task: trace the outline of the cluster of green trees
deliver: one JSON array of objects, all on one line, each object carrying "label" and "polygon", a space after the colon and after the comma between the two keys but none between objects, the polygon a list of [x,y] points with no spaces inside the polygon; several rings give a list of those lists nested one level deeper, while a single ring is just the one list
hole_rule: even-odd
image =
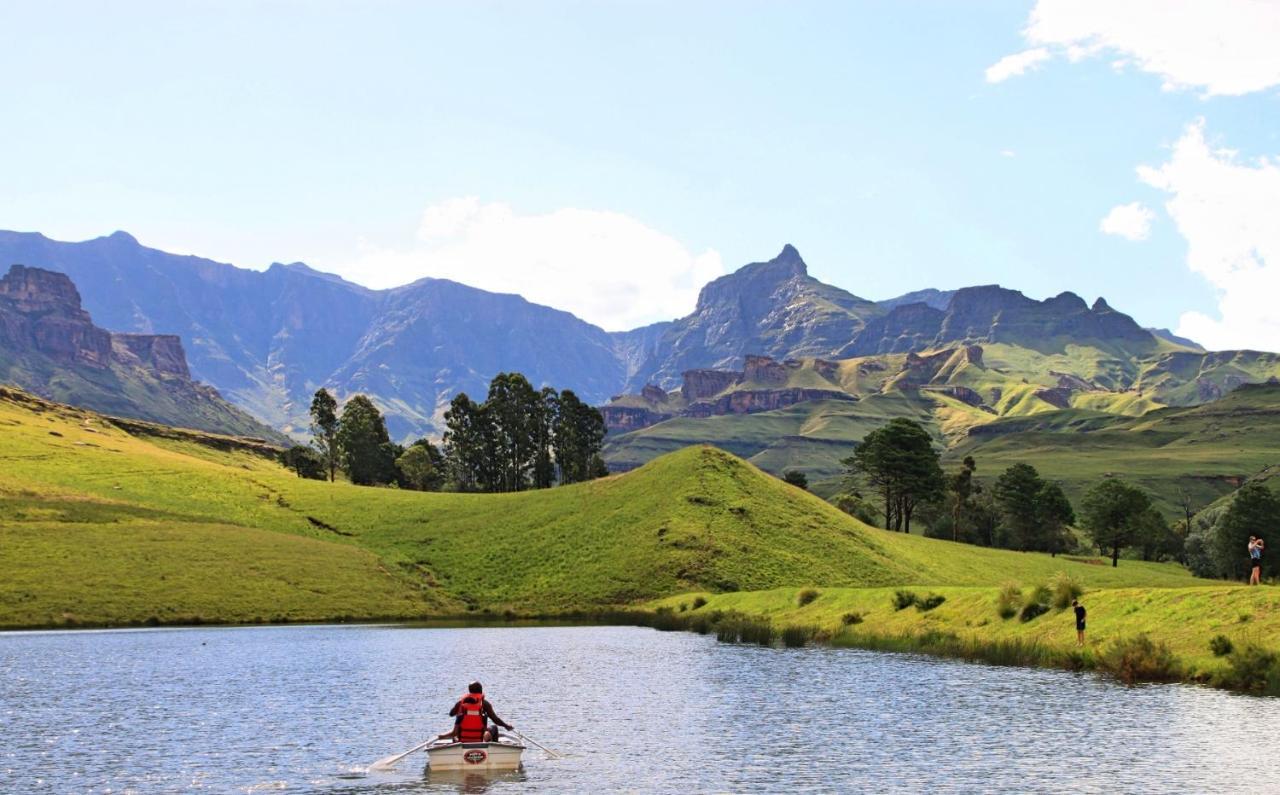
[{"label": "cluster of green trees", "polygon": [[[1056,553],[1076,550],[1080,542],[1070,528],[1078,523],[1091,543],[1117,563],[1122,550],[1134,547],[1146,561],[1181,556],[1181,541],[1144,492],[1117,479],[1105,479],[1086,494],[1079,516],[1060,486],[1041,477],[1035,467],[1021,462],[1008,468],[987,488],[976,479],[977,463],[969,456],[956,472],[944,473],[930,434],[919,422],[899,417],[868,434],[845,462],[847,491],[833,500],[837,506],[861,519],[895,531],[910,532],[913,520],[924,523],[926,535],[986,546]],[[863,498],[863,489],[876,496],[875,503]]]},{"label": "cluster of green trees", "polygon": [[605,434],[604,418],[598,410],[582,401],[570,389],[557,392],[549,386],[538,391],[519,373],[502,373],[492,380],[485,402],[476,403],[463,392],[456,396],[445,414],[444,457],[456,489],[464,491],[509,492],[580,482],[609,474],[600,454]]},{"label": "cluster of green trees", "polygon": [[383,415],[365,395],[355,395],[340,410],[335,397],[323,388],[315,392],[310,409],[313,439],[311,446],[295,446],[281,453],[281,462],[302,477],[334,480],[339,470],[358,485],[394,485],[405,489],[505,492],[583,481],[609,474],[600,453],[605,433],[603,417],[598,410],[580,401],[572,391],[535,390],[520,373],[501,373],[492,380],[486,400],[478,405],[463,392],[455,397],[445,415],[446,431],[441,449],[425,438],[404,447],[390,440]]},{"label": "cluster of green trees", "polygon": [[334,481],[338,471],[344,472],[352,483],[360,485],[395,485],[401,488],[421,490],[441,490],[447,482],[443,458],[438,448],[426,439],[419,439],[406,447],[391,441],[386,427],[385,418],[368,397],[355,395],[340,410],[337,401],[325,388],[314,393],[310,410],[313,439],[310,446],[294,446],[281,453],[281,462],[301,477]]}]

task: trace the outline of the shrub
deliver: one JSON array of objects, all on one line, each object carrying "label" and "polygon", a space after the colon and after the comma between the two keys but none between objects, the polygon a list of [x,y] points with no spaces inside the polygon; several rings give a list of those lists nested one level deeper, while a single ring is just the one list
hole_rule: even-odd
[{"label": "shrub", "polygon": [[1229,667],[1219,675],[1215,683],[1222,687],[1262,694],[1273,695],[1280,694],[1280,657],[1277,653],[1251,643],[1243,648],[1230,653],[1228,659]]},{"label": "shrub", "polygon": [[892,602],[895,611],[900,611],[916,604],[918,600],[917,596],[914,592],[903,590],[899,590],[895,592]]},{"label": "shrub", "polygon": [[1050,610],[1045,604],[1035,601],[1031,601],[1024,605],[1019,615],[1019,620],[1024,623],[1031,621]]},{"label": "shrub", "polygon": [[1003,585],[997,597],[996,602],[997,613],[1001,618],[1006,620],[1016,615],[1022,602],[1022,591],[1020,586],[1011,582]]},{"label": "shrub", "polygon": [[842,622],[845,626],[854,625],[862,623],[864,619],[862,614],[858,612],[847,612],[842,617]]},{"label": "shrub", "polygon": [[716,626],[718,640],[731,643],[753,643],[763,646],[772,645],[776,633],[770,622],[739,617],[724,620]]},{"label": "shrub", "polygon": [[805,646],[808,641],[812,639],[816,632],[813,627],[799,626],[789,626],[782,630],[781,634],[783,645],[790,648],[796,648]]},{"label": "shrub", "polygon": [[797,604],[801,607],[805,606],[815,601],[820,595],[819,591],[811,588],[800,590],[797,596]]},{"label": "shrub", "polygon": [[1050,586],[1052,593],[1052,604],[1055,609],[1064,610],[1075,600],[1082,595],[1084,591],[1082,585],[1074,578],[1064,572],[1059,572],[1051,579]]},{"label": "shrub", "polygon": [[1234,649],[1234,644],[1227,636],[1220,634],[1211,639],[1208,646],[1216,658],[1226,656],[1232,653]]},{"label": "shrub", "polygon": [[713,623],[709,615],[704,614],[700,614],[690,618],[687,625],[688,629],[698,634],[705,635],[709,633]]},{"label": "shrub", "polygon": [[916,607],[919,612],[927,612],[939,606],[946,601],[946,597],[938,594],[931,594],[924,599],[916,602]]},{"label": "shrub", "polygon": [[1036,587],[1033,591],[1029,601],[1038,603],[1046,607],[1052,602],[1053,594],[1049,587],[1045,585],[1041,585]]},{"label": "shrub", "polygon": [[688,609],[688,603],[680,602],[678,608],[680,612],[686,612]]},{"label": "shrub", "polygon": [[698,595],[693,601],[692,605],[694,610],[696,610],[706,605],[707,603],[707,599]]},{"label": "shrub", "polygon": [[1180,677],[1181,666],[1166,644],[1162,642],[1153,642],[1146,634],[1115,641],[1103,656],[1101,661],[1103,668],[1128,685],[1140,682],[1164,682],[1175,681]]}]

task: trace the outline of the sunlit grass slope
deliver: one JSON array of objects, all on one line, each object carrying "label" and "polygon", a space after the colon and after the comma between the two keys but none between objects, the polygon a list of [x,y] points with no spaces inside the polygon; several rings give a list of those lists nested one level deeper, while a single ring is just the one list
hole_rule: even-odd
[{"label": "sunlit grass slope", "polygon": [[1202,507],[1234,489],[1241,479],[1280,461],[1280,385],[1245,386],[1212,403],[1188,408],[1163,408],[1138,417],[1114,417],[1080,408],[998,421],[982,428],[980,434],[947,452],[948,461],[958,461],[970,454],[978,461],[980,473],[992,474],[1021,461],[1036,466],[1044,476],[1062,483],[1072,499],[1078,501],[1089,487],[1108,475],[1119,476],[1148,490],[1171,516],[1179,515],[1176,504],[1180,489],[1192,495],[1196,507]]},{"label": "sunlit grass slope", "polygon": [[982,549],[871,529],[817,499],[716,448],[694,446],[657,459],[636,471],[586,484],[512,495],[429,494],[300,480],[265,457],[209,437],[179,433],[161,437],[129,434],[94,415],[37,401],[0,400],[0,625],[174,621],[190,618],[219,621],[458,614],[473,609],[533,614],[635,603],[684,591],[760,590],[792,585],[873,587],[903,584],[993,586],[1010,579],[1044,577],[1064,569],[1092,587],[1193,585],[1200,583],[1172,566],[1127,562],[1119,569],[1039,555]]},{"label": "sunlit grass slope", "polygon": [[[1065,653],[1075,650],[1074,614],[1068,609],[1050,611],[1025,623],[1016,616],[1001,619],[996,606],[997,588],[943,586],[913,589],[918,596],[942,595],[947,600],[934,610],[894,609],[895,588],[853,589],[818,589],[814,601],[801,606],[797,587],[727,594],[691,593],[659,600],[655,605],[688,610],[699,597],[707,602],[699,611],[733,611],[770,620],[777,627],[810,626],[837,638],[846,633],[855,646],[859,637],[898,638],[944,633],[987,644],[1018,641]],[[1211,587],[1087,589],[1081,599],[1088,609],[1087,649],[1096,655],[1118,640],[1144,634],[1168,646],[1178,658],[1192,667],[1187,676],[1219,669],[1225,662],[1212,654],[1208,642],[1217,635],[1224,635],[1239,647],[1257,643],[1272,648],[1280,631],[1280,588],[1217,583]],[[1026,594],[1047,580],[1029,576],[1010,580],[1023,587]],[[850,626],[845,617],[856,613],[859,623]]]}]

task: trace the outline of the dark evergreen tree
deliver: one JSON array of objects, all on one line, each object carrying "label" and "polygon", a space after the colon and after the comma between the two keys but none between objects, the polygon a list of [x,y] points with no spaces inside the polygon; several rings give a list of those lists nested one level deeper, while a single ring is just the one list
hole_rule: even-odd
[{"label": "dark evergreen tree", "polygon": [[321,388],[315,392],[310,408],[312,443],[316,448],[327,470],[331,483],[335,478],[340,456],[337,438],[339,423],[336,399],[325,389]]},{"label": "dark evergreen tree", "polygon": [[1093,542],[1105,553],[1109,551],[1114,566],[1118,566],[1120,551],[1133,543],[1138,536],[1140,519],[1151,506],[1149,497],[1142,491],[1117,479],[1107,479],[1094,486],[1086,495],[1083,502],[1083,524]]},{"label": "dark evergreen tree", "polygon": [[370,399],[363,395],[355,395],[344,405],[341,415],[337,435],[337,443],[345,469],[352,483],[359,485],[384,484],[394,482],[396,475],[395,463],[398,448],[391,443],[383,417]]},{"label": "dark evergreen tree", "polygon": [[867,435],[855,450],[854,455],[844,461],[847,480],[864,483],[883,500],[886,528],[910,533],[912,515],[917,505],[942,497],[944,478],[939,462],[939,456],[927,431],[917,422],[904,418],[896,418]]}]

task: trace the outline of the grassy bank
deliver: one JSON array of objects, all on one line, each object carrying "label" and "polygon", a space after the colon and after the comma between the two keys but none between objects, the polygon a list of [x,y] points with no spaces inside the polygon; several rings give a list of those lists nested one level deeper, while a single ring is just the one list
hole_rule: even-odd
[{"label": "grassy bank", "polygon": [[[684,628],[714,630],[714,623],[696,618],[700,614],[767,623],[778,638],[790,628],[801,637],[835,645],[879,650],[928,653],[1009,665],[1028,665],[1109,672],[1129,681],[1192,681],[1280,694],[1280,663],[1245,658],[1269,650],[1280,628],[1280,589],[1219,584],[1208,587],[1106,588],[1086,591],[1080,598],[1089,610],[1086,647],[1077,647],[1073,613],[1069,607],[1055,607],[1052,593],[1036,598],[1037,581],[1018,586],[998,588],[938,586],[858,589],[834,588],[784,588],[733,594],[690,593],[657,600],[648,606]],[[1023,609],[1031,602],[1045,605],[1042,613],[1023,619]],[[1020,594],[1014,602],[1001,613],[1002,591]]]}]

